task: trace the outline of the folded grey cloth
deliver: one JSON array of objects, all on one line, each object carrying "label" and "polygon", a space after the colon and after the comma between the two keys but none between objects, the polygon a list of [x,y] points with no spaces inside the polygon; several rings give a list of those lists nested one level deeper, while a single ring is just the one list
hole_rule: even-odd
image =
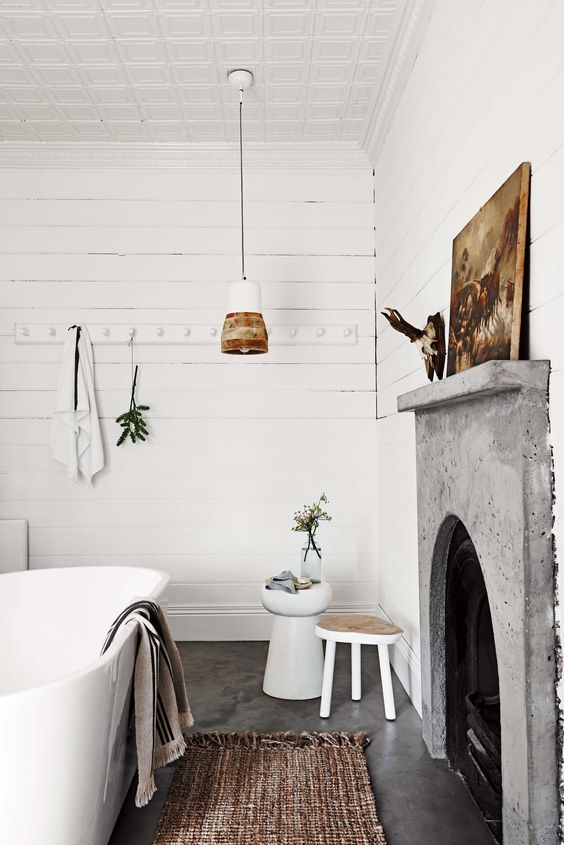
[{"label": "folded grey cloth", "polygon": [[295,583],[297,579],[291,571],[287,570],[278,575],[274,576],[267,581],[266,585],[266,589],[273,590],[282,590],[291,593],[296,593]]}]

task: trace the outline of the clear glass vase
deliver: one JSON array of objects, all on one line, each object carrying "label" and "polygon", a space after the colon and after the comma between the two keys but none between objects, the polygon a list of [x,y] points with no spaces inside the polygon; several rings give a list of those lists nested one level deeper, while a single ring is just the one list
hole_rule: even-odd
[{"label": "clear glass vase", "polygon": [[304,546],[301,551],[301,577],[310,579],[314,583],[321,583],[321,572],[322,552],[321,547],[317,545],[315,549],[311,544],[310,546]]}]

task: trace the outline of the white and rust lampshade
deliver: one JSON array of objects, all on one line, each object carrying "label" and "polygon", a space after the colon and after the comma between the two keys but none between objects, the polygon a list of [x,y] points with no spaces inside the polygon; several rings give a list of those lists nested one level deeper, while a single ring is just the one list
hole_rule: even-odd
[{"label": "white and rust lampshade", "polygon": [[242,114],[243,93],[252,84],[253,76],[249,70],[233,70],[228,77],[230,84],[239,90],[239,141],[240,163],[240,206],[241,228],[241,280],[230,284],[228,290],[228,306],[221,337],[221,352],[229,354],[262,354],[268,352],[268,335],[262,314],[261,289],[257,282],[247,280],[245,272],[244,226],[243,177]]},{"label": "white and rust lampshade", "polygon": [[221,339],[221,351],[230,354],[259,354],[268,352],[268,335],[262,314],[261,293],[260,285],[256,282],[245,280],[230,283],[228,290],[228,308],[223,327]]}]

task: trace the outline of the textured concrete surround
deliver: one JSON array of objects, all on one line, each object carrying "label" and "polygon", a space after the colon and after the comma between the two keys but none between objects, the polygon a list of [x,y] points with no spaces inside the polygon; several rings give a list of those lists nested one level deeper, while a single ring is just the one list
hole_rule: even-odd
[{"label": "textured concrete surround", "polygon": [[554,566],[552,542],[552,483],[548,412],[549,361],[494,361],[398,397],[398,410],[416,412],[421,653],[424,739],[433,757],[445,757],[445,586],[449,543],[458,520],[462,521],[474,543],[482,568],[492,615],[499,671],[502,731],[503,802],[504,845],[551,845],[557,843],[558,818],[554,612]]}]

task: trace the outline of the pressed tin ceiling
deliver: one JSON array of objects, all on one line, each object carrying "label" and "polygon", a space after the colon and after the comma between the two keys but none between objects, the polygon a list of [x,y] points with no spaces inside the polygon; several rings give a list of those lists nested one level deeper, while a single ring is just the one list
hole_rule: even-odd
[{"label": "pressed tin ceiling", "polygon": [[345,142],[362,144],[369,123],[375,120],[375,107],[382,99],[383,84],[405,52],[406,11],[422,5],[422,0],[278,0],[0,0],[0,139],[5,142],[72,141],[93,142],[228,142],[237,139],[238,101],[226,78],[229,70],[243,66],[253,71],[256,83],[245,98],[245,135],[248,140],[274,142]]}]

